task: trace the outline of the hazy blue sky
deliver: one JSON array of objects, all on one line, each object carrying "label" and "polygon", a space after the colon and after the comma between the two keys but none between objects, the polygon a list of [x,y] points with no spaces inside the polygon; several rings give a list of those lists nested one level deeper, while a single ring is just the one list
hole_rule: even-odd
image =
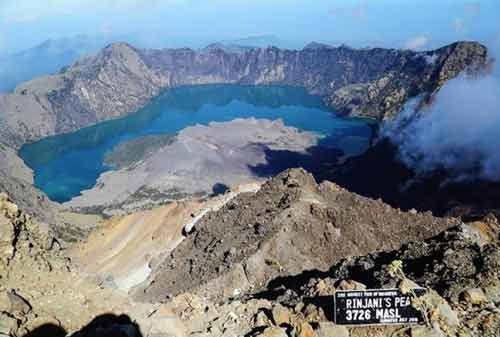
[{"label": "hazy blue sky", "polygon": [[263,34],[271,34],[287,40],[312,40],[361,46],[372,45],[419,48],[430,48],[456,40],[473,39],[484,41],[492,40],[498,35],[500,18],[500,0],[471,1],[453,0],[288,0],[38,0],[0,0],[0,49],[3,53],[31,46],[49,38],[58,38],[80,34],[95,34],[104,33],[121,34],[137,32],[160,44],[168,45],[170,40],[184,41],[188,44],[230,39]]}]

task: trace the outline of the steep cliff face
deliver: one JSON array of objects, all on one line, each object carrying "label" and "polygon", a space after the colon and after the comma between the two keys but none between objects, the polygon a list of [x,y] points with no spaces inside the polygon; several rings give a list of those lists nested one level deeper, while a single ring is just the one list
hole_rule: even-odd
[{"label": "steep cliff face", "polygon": [[[336,109],[339,113],[352,116],[365,116],[380,119],[391,119],[401,110],[402,106],[409,98],[422,95],[428,99],[449,80],[457,76],[465,70],[468,74],[476,74],[488,67],[490,63],[486,48],[477,43],[469,42],[458,42],[433,51],[417,53],[407,52],[395,52],[397,56],[390,59],[389,55],[384,56],[384,60],[377,60],[372,54],[365,59],[375,59],[374,63],[385,70],[365,81],[356,81],[344,85],[325,98],[328,105]],[[373,55],[377,49],[370,51]]]},{"label": "steep cliff face", "polygon": [[163,89],[184,85],[223,83],[262,85],[287,85],[304,87],[312,94],[324,97],[325,103],[340,114],[354,116],[365,116],[381,119],[394,115],[409,97],[436,91],[444,82],[466,69],[476,70],[488,64],[487,48],[475,42],[459,42],[434,51],[418,52],[376,48],[358,50],[345,47],[334,48],[320,45],[315,45],[299,51],[274,48],[254,49],[236,53],[217,48],[211,48],[200,51],[185,49],[139,50],[122,43],[110,45],[94,56],[83,59],[56,75],[45,77],[20,85],[13,94],[0,96],[0,116],[3,136],[9,132],[9,144],[15,147],[24,142],[36,140],[47,136],[71,131],[105,120],[122,116],[137,110]]}]

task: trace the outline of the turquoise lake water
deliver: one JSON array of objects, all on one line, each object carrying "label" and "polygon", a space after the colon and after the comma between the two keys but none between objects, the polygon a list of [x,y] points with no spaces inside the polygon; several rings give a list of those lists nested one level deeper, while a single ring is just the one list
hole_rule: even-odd
[{"label": "turquoise lake water", "polygon": [[100,174],[111,169],[103,163],[104,155],[121,142],[148,135],[173,134],[189,126],[197,124],[207,124],[212,121],[228,121],[238,118],[256,117],[274,120],[280,118],[289,126],[319,133],[323,136],[319,146],[337,148],[348,154],[356,154],[362,152],[367,148],[372,130],[366,122],[358,119],[345,119],[337,117],[325,107],[319,97],[308,95],[304,89],[285,87],[260,87],[225,85],[184,87],[168,90],[152,100],[148,105],[139,111],[126,117],[105,122],[71,133],[47,138],[37,142],[23,146],[19,153],[22,159],[35,171],[35,185],[46,193],[53,201],[64,202],[78,195],[83,190],[93,187]]}]

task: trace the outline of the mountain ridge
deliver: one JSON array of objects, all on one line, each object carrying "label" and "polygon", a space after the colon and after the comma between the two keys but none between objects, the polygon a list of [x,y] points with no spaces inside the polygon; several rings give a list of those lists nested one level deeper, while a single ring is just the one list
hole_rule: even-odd
[{"label": "mountain ridge", "polygon": [[[220,84],[271,85],[283,85],[303,87],[311,94],[321,96],[326,104],[332,111],[345,116],[360,116],[379,120],[391,118],[396,114],[409,97],[420,95],[431,97],[446,81],[467,70],[473,73],[486,69],[490,61],[486,47],[476,42],[458,42],[433,51],[423,52],[380,48],[366,49],[355,49],[344,46],[328,48],[312,48],[300,50],[288,50],[271,47],[232,53],[219,48],[197,51],[188,48],[172,49],[137,49],[124,42],[111,44],[92,56],[86,56],[68,67],[63,68],[58,74],[41,77],[19,85],[12,94],[0,95],[0,156],[13,159],[9,162],[0,160],[4,189],[13,190],[12,198],[43,218],[53,218],[46,211],[52,207],[47,198],[29,183],[16,179],[10,179],[13,163],[18,163],[15,169],[30,173],[29,168],[16,158],[16,152],[23,144],[54,135],[70,132],[107,120],[125,116],[138,110],[163,90],[185,85]],[[29,202],[30,198],[41,203]]]},{"label": "mountain ridge", "polygon": [[463,70],[484,68],[488,62],[487,48],[475,42],[458,42],[433,51],[421,52],[379,48],[358,50],[344,47],[330,48],[311,48],[298,51],[270,47],[263,49],[251,49],[241,53],[233,53],[216,48],[205,51],[196,51],[188,48],[174,49],[137,49],[125,43],[111,44],[95,55],[81,59],[58,74],[40,78],[19,85],[12,94],[0,96],[0,123],[10,129],[9,137],[0,135],[1,140],[16,149],[23,143],[34,141],[48,136],[69,132],[109,119],[121,117],[138,110],[162,90],[178,86],[222,83],[260,85],[287,85],[304,87],[309,93],[323,97],[326,105],[340,115],[384,119],[394,115],[409,97],[434,92],[448,80],[456,76]]},{"label": "mountain ridge", "polygon": [[343,189],[331,182],[317,183],[311,174],[302,169],[290,169],[268,180],[256,194],[242,194],[217,211],[211,213],[199,221],[193,230],[168,258],[153,266],[149,280],[131,292],[138,300],[152,301],[189,292],[209,299],[224,300],[232,296],[234,292],[258,291],[272,279],[287,275],[295,275],[310,269],[325,269],[341,258],[353,255],[363,255],[369,252],[398,249],[403,242],[426,239],[461,222],[456,219],[436,219],[429,213],[405,213],[392,208],[380,201],[365,198]]}]

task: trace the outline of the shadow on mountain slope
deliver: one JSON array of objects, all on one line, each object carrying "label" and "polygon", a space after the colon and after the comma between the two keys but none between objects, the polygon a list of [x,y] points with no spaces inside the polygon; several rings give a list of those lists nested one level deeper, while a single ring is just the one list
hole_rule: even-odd
[{"label": "shadow on mountain slope", "polygon": [[266,163],[249,167],[255,175],[262,177],[274,176],[290,167],[301,167],[312,173],[318,183],[328,179],[353,192],[374,199],[381,199],[393,207],[405,210],[415,209],[422,212],[430,211],[439,216],[450,216],[461,217],[465,220],[473,220],[481,218],[491,212],[500,216],[500,183],[480,180],[452,180],[449,174],[443,170],[436,171],[423,175],[418,175],[411,169],[407,167],[397,159],[397,148],[387,140],[381,140],[362,155],[348,159],[345,163],[338,162],[344,153],[340,149],[318,145],[308,148],[306,153],[302,153],[285,150],[279,150],[265,149]]},{"label": "shadow on mountain slope", "polygon": [[274,176],[290,168],[303,168],[312,174],[317,182],[321,182],[327,177],[326,173],[331,170],[333,165],[335,165],[343,154],[341,150],[334,148],[319,146],[314,146],[307,149],[306,153],[297,152],[288,150],[275,150],[267,148],[264,151],[266,158],[266,164],[261,164],[254,166],[249,166],[252,173],[260,177],[269,177]]},{"label": "shadow on mountain slope", "polygon": [[355,193],[375,199],[379,198],[394,207],[406,210],[414,208],[420,211],[430,211],[439,216],[460,216],[470,220],[480,218],[491,212],[495,214],[500,214],[500,183],[476,180],[464,181],[451,181],[448,173],[443,171],[435,171],[424,176],[417,176],[413,171],[397,160],[397,148],[386,140],[375,145],[363,155],[352,159],[336,168],[324,177]]},{"label": "shadow on mountain slope", "polygon": [[[89,324],[80,330],[72,334],[71,337],[142,337],[139,326],[126,315],[103,314],[95,317]],[[52,324],[44,324],[25,335],[22,337],[63,337],[67,335],[67,332],[62,327]]]},{"label": "shadow on mountain slope", "polygon": [[59,326],[52,324],[45,324],[41,326],[26,334],[24,337],[65,337],[67,334],[66,330]]}]

